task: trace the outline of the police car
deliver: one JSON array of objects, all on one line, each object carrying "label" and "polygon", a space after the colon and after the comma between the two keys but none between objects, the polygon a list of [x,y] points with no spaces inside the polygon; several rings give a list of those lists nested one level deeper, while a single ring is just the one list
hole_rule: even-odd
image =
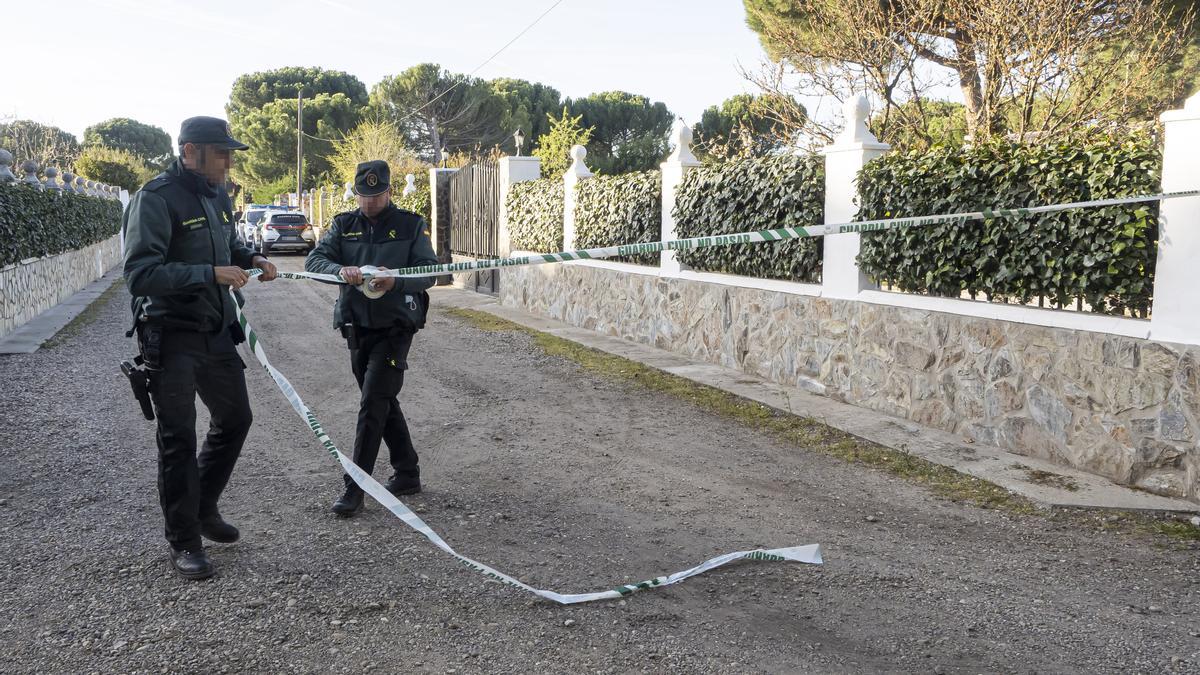
[{"label": "police car", "polygon": [[254,232],[254,247],[265,255],[274,250],[286,250],[299,251],[306,254],[314,248],[317,242],[313,228],[304,214],[299,212],[268,211],[263,216]]}]

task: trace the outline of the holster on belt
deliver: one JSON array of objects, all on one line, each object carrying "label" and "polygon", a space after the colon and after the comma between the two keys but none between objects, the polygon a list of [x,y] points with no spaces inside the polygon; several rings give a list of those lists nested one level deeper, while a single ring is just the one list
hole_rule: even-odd
[{"label": "holster on belt", "polygon": [[129,380],[135,398],[138,402],[145,420],[154,420],[155,416],[150,396],[150,379],[153,373],[161,370],[164,327],[161,323],[148,322],[138,320],[135,324],[132,332],[136,333],[139,355],[130,360],[122,361],[120,365],[122,371]]},{"label": "holster on belt", "polygon": [[357,327],[351,323],[343,323],[339,329],[343,337],[346,339],[348,348],[353,351],[359,349],[359,336]]},{"label": "holster on belt", "polygon": [[120,362],[121,369],[130,382],[133,393],[141,408],[143,416],[148,420],[154,420],[155,416],[149,393],[149,374],[143,366],[143,360],[141,356],[136,356],[133,362],[127,360]]}]

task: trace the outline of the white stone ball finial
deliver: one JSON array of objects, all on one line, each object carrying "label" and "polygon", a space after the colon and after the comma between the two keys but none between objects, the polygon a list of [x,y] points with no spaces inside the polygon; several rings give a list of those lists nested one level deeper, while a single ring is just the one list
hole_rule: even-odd
[{"label": "white stone ball finial", "polygon": [[61,191],[64,187],[57,181],[58,171],[57,167],[47,167],[44,171],[46,178],[44,185],[49,190]]},{"label": "white stone ball finial", "polygon": [[843,113],[845,121],[845,126],[841,135],[838,140],[844,143],[879,143],[878,139],[871,133],[867,126],[867,122],[870,112],[870,105],[866,95],[861,93],[846,100],[843,106]]},{"label": "white stone ball finial", "polygon": [[69,171],[63,171],[63,186],[62,188],[64,192],[72,193],[75,192],[74,184],[75,180],[75,175]]},{"label": "white stone ball finial", "polygon": [[86,180],[80,176],[76,176],[74,183],[74,191],[78,194],[87,194],[86,187]]},{"label": "white stone ball finial", "polygon": [[685,145],[690,146],[693,139],[693,133],[690,127],[681,121],[676,127],[674,140],[680,145]]},{"label": "white stone ball finial", "polygon": [[86,188],[86,194],[90,196],[97,196],[96,186],[96,182],[92,180],[87,180],[85,184]]},{"label": "white stone ball finial", "polygon": [[28,159],[21,163],[21,170],[26,174],[21,181],[40,190],[44,187],[37,177],[37,173],[39,166],[36,160]]},{"label": "white stone ball finial", "polygon": [[847,101],[844,106],[848,119],[853,119],[856,124],[861,123],[865,124],[869,116],[870,110],[870,106],[868,98],[863,93]]},{"label": "white stone ball finial", "polygon": [[571,182],[577,182],[578,180],[592,177],[593,173],[588,169],[584,161],[587,154],[586,148],[582,145],[572,145],[570,152],[572,162],[564,176],[564,180]]},{"label": "white stone ball finial", "polygon": [[698,166],[699,162],[693,153],[690,146],[693,140],[693,130],[680,118],[674,126],[671,133],[671,141],[674,147],[666,162]]},{"label": "white stone ball finial", "polygon": [[13,155],[8,151],[0,148],[0,183],[5,183],[12,182],[17,180],[16,176],[12,173],[11,168],[13,161]]},{"label": "white stone ball finial", "polygon": [[405,177],[406,184],[402,191],[402,195],[406,196],[417,191],[415,184],[415,175],[409,172]]}]

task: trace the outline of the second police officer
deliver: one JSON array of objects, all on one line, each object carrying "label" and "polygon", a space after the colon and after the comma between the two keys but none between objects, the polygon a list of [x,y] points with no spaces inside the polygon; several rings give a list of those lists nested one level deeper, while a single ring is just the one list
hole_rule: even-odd
[{"label": "second police officer", "polygon": [[[306,260],[305,269],[310,272],[338,275],[346,282],[334,307],[334,327],[342,332],[350,352],[351,369],[361,391],[352,461],[371,474],[382,442],[387,442],[393,474],[385,486],[394,495],[414,494],[421,490],[419,460],[397,398],[403,385],[409,350],[416,332],[423,326],[428,297],[425,291],[435,283],[433,277],[408,278],[376,277],[368,280],[370,292],[383,294],[374,300],[358,287],[364,282],[363,266],[391,269],[438,264],[426,221],[418,214],[398,208],[391,203],[390,169],[386,162],[378,160],[358,164],[353,187],[359,209],[334,216],[330,229]],[[331,509],[340,516],[353,516],[363,507],[364,493],[348,474],[344,476],[345,491]]]}]

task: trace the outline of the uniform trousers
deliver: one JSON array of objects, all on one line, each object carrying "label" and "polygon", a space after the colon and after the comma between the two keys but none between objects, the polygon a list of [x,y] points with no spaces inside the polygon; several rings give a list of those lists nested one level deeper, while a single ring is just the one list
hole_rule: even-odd
[{"label": "uniform trousers", "polygon": [[[165,538],[177,550],[198,551],[201,545],[199,520],[218,514],[218,501],[228,482],[252,422],[244,373],[245,366],[237,351],[228,329],[212,333],[177,330],[164,331],[161,347],[161,370],[150,374],[150,393],[157,419],[158,489],[165,522]],[[209,430],[197,455],[196,400],[197,393],[210,412]]]},{"label": "uniform trousers", "polygon": [[[419,477],[419,459],[412,442],[408,426],[397,399],[403,385],[408,355],[414,333],[395,329],[367,329],[356,327],[356,342],[351,349],[351,366],[360,390],[360,403],[353,454],[354,463],[368,473],[372,473],[382,441],[387,443],[391,464],[395,473],[400,476]],[[347,488],[356,485],[350,475],[344,475]]]}]

